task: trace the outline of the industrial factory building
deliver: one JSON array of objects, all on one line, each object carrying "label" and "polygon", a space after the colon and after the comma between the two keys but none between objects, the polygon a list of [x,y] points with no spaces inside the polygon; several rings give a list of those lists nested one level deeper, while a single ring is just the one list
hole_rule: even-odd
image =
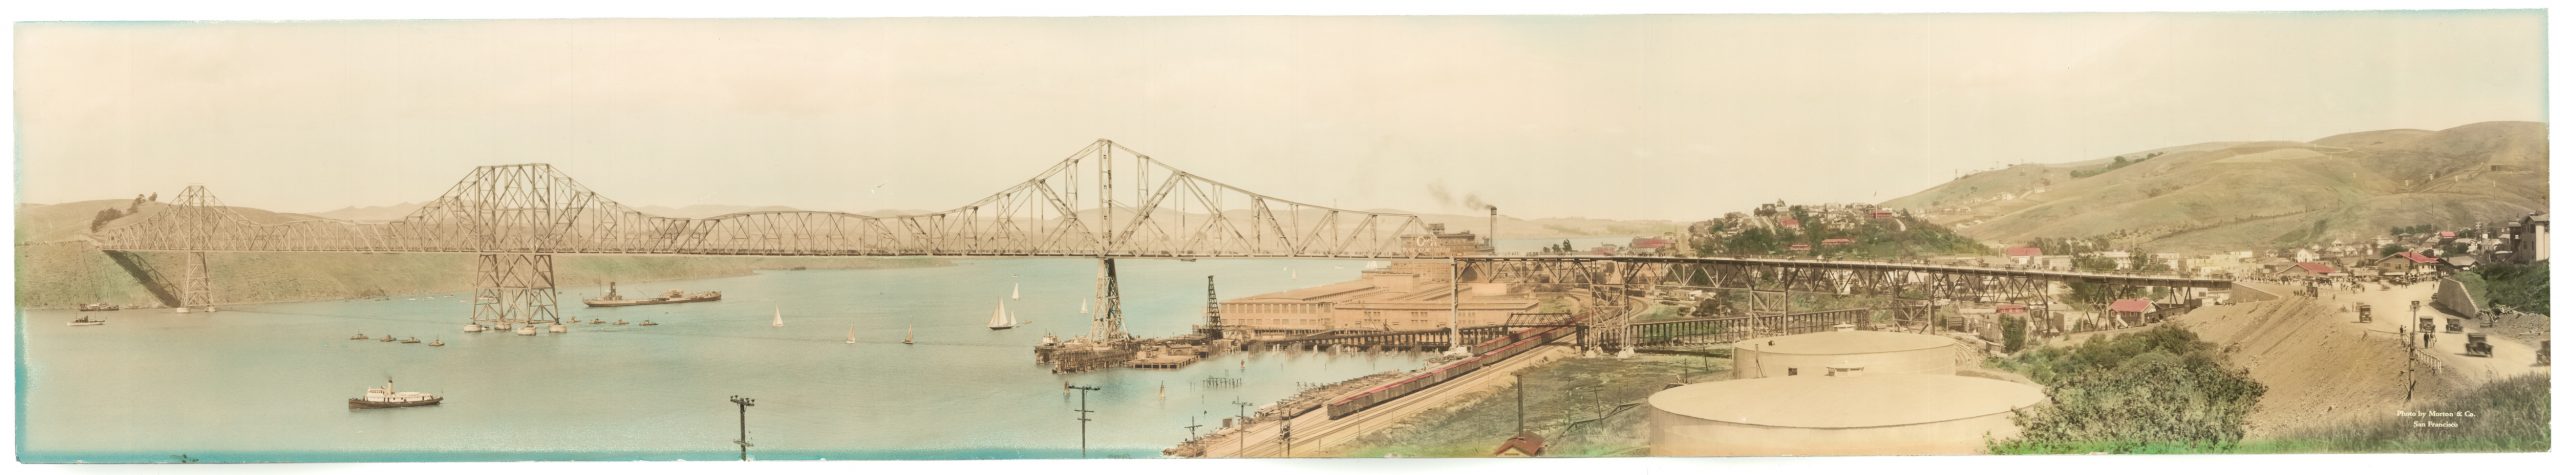
[{"label": "industrial factory building", "polygon": [[[1448,264],[1438,261],[1395,261],[1384,267],[1364,270],[1358,280],[1221,301],[1221,314],[1230,325],[1252,328],[1259,335],[1273,336],[1341,329],[1374,330],[1415,330],[1447,327],[1450,317],[1452,292]],[[1467,283],[1458,285],[1458,325],[1465,326],[1501,324],[1514,313],[1534,312],[1539,300],[1528,296],[1512,294],[1510,285],[1499,283]]]}]

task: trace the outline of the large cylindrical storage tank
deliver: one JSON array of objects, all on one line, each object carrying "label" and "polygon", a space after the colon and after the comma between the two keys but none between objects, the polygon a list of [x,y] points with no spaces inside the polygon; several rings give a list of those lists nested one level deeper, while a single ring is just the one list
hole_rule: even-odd
[{"label": "large cylindrical storage tank", "polygon": [[1991,440],[2013,437],[2020,431],[2011,419],[2012,411],[2044,403],[2041,387],[1992,379],[1947,375],[1880,374],[1851,377],[1770,378],[1728,380],[1688,385],[1655,393],[1650,399],[1651,456],[1896,455],[1982,454]]},{"label": "large cylindrical storage tank", "polygon": [[1837,331],[1748,339],[1736,343],[1733,348],[1733,377],[1737,379],[1788,376],[1823,376],[1846,372],[1874,374],[1952,374],[1963,349],[1956,340],[1940,336],[1906,333],[1867,331]]}]

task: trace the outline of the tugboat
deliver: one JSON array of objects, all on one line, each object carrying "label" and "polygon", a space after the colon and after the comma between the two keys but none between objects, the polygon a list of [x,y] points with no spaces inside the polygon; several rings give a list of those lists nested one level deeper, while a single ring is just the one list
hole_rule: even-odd
[{"label": "tugboat", "polygon": [[643,322],[638,325],[643,326],[657,326],[658,324],[653,321],[648,320],[644,320]]},{"label": "tugboat", "polygon": [[393,342],[397,340],[392,336],[387,334],[377,340],[383,342]]},{"label": "tugboat", "polygon": [[613,283],[608,283],[608,293],[599,298],[583,300],[588,307],[616,307],[718,301],[722,298],[718,291],[711,291],[688,295],[680,290],[670,290],[658,297],[646,299],[626,299],[621,296]]},{"label": "tugboat", "polygon": [[432,347],[441,347],[446,345],[439,338],[427,344]]},{"label": "tugboat", "polygon": [[85,316],[67,323],[68,326],[94,326],[103,325],[107,322],[103,320]]},{"label": "tugboat", "polygon": [[400,340],[400,343],[405,344],[414,344],[421,343],[421,340],[417,339],[414,336]]},{"label": "tugboat", "polygon": [[627,325],[628,323],[626,320],[619,320],[614,321],[612,325]]},{"label": "tugboat", "polygon": [[349,409],[391,408],[438,405],[443,398],[432,394],[420,392],[397,392],[391,380],[386,380],[386,385],[378,388],[368,388],[363,396],[348,399]]},{"label": "tugboat", "polygon": [[366,340],[371,338],[362,333],[358,333],[349,339],[352,340]]},{"label": "tugboat", "polygon": [[599,318],[595,319],[591,319],[591,320],[587,322],[591,325],[598,325],[606,323]]}]

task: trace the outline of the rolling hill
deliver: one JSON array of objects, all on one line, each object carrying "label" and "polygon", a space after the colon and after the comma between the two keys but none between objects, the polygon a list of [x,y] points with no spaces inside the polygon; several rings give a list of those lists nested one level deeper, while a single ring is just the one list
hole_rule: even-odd
[{"label": "rolling hill", "polygon": [[2286,246],[2371,238],[2394,226],[2429,224],[2450,226],[2508,221],[2528,212],[2549,211],[2548,125],[2540,122],[2484,122],[2438,131],[2400,129],[2350,133],[2304,142],[2269,141],[2208,143],[2128,153],[2121,164],[2113,159],[2058,164],[2022,165],[1970,175],[1882,205],[1924,211],[1929,218],[1979,240],[2018,244],[2034,237],[2126,237],[2154,250],[2215,251]]}]

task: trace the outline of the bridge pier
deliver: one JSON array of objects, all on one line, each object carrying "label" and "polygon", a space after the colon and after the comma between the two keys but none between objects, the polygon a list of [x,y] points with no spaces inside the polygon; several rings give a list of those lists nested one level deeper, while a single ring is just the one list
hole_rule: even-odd
[{"label": "bridge pier", "polygon": [[466,331],[481,327],[492,327],[502,330],[510,329],[518,325],[559,325],[556,283],[552,254],[478,254],[475,260],[475,287],[471,321]]},{"label": "bridge pier", "polygon": [[197,310],[208,312],[217,311],[213,303],[208,261],[206,253],[201,251],[185,252],[182,257],[185,262],[185,272],[181,286],[181,295],[180,304],[175,309],[175,313],[187,313]]}]

